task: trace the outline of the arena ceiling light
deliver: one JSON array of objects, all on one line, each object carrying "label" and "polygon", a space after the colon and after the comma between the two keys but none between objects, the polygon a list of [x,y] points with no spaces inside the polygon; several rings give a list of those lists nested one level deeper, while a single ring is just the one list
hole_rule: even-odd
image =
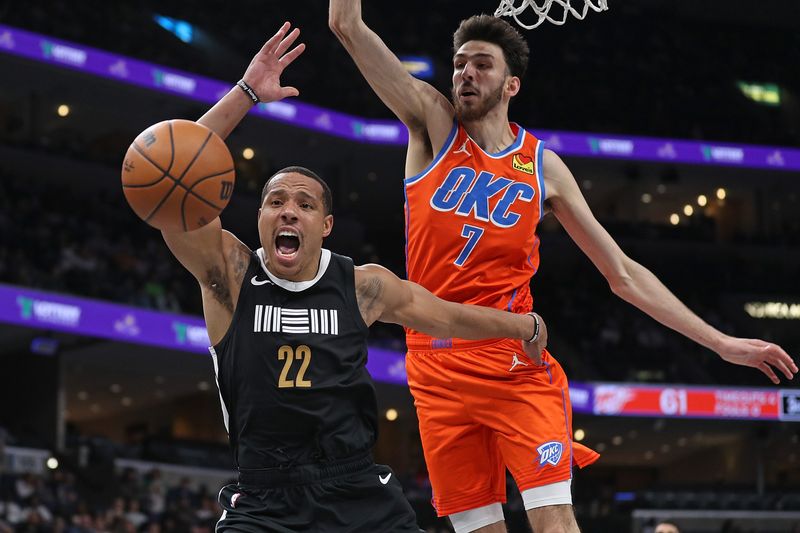
[{"label": "arena ceiling light", "polygon": [[153,17],[157,24],[174,35],[180,40],[185,43],[190,43],[193,41],[194,31],[193,25],[189,22],[156,14]]},{"label": "arena ceiling light", "polygon": [[400,56],[400,59],[405,69],[416,78],[428,80],[432,79],[434,76],[434,66],[432,61],[430,58],[423,56]]},{"label": "arena ceiling light", "polygon": [[781,105],[781,93],[778,85],[771,83],[754,83],[738,81],[737,86],[743,94],[749,99],[760,104],[776,107]]},{"label": "arena ceiling light", "polygon": [[748,302],[744,304],[744,310],[750,317],[760,319],[777,319],[800,320],[800,302],[776,301],[771,301],[767,302]]}]

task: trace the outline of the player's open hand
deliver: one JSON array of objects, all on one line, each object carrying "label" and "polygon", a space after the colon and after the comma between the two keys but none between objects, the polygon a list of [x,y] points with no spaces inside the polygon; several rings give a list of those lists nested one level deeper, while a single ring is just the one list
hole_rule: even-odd
[{"label": "player's open hand", "polygon": [[791,357],[778,345],[761,340],[755,339],[729,338],[725,343],[719,353],[722,359],[734,364],[756,368],[763,372],[773,383],[778,384],[780,380],[774,369],[778,370],[790,381],[798,371],[798,367]]},{"label": "player's open hand", "polygon": [[539,318],[539,335],[535,342],[529,342],[523,341],[522,344],[526,355],[537,365],[542,365],[542,354],[547,345],[547,337],[548,337],[546,324],[541,316],[537,314]]},{"label": "player's open hand", "polygon": [[289,32],[291,26],[290,22],[285,22],[273,37],[269,39],[251,61],[243,77],[244,81],[251,87],[262,102],[270,102],[299,95],[299,91],[293,87],[281,87],[280,77],[284,69],[294,61],[305,49],[305,44],[301,43],[287,52],[299,36],[300,30],[296,28]]}]

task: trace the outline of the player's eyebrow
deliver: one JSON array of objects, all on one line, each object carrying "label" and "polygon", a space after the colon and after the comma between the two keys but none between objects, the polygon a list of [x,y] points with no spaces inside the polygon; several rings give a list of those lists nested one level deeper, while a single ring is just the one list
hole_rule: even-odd
[{"label": "player's eyebrow", "polygon": [[277,195],[286,195],[286,189],[280,187],[277,187],[270,189],[265,196],[267,197]]},{"label": "player's eyebrow", "polygon": [[494,59],[494,56],[492,54],[484,52],[478,52],[480,53],[468,54],[462,53],[458,53],[454,55],[453,59],[472,58],[482,58],[480,59],[487,58]]},{"label": "player's eyebrow", "polygon": [[319,200],[315,197],[315,196],[303,191],[298,191],[296,194],[297,197],[302,199],[311,200],[315,202]]}]

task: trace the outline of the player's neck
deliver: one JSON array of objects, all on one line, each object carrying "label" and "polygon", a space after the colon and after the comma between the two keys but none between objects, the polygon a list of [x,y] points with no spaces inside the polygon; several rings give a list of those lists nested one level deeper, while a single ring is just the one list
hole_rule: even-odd
[{"label": "player's neck", "polygon": [[316,278],[319,272],[322,250],[320,249],[306,262],[305,262],[298,268],[284,268],[276,262],[270,262],[268,258],[265,264],[266,267],[273,276],[281,280],[297,283],[305,281],[310,281]]},{"label": "player's neck", "polygon": [[516,136],[512,130],[508,121],[508,117],[506,113],[497,113],[491,112],[481,119],[475,121],[463,122],[464,127],[470,138],[482,148],[486,153],[498,153],[509,147],[515,141]]}]

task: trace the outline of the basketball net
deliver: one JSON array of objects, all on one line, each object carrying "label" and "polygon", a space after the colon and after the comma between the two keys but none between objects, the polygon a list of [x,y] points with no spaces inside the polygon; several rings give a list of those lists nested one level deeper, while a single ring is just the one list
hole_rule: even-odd
[{"label": "basketball net", "polygon": [[[528,30],[536,28],[546,20],[557,25],[562,25],[566,22],[569,12],[578,19],[583,21],[590,7],[595,12],[608,10],[608,0],[501,0],[500,4],[495,12],[495,17],[512,16],[519,25]],[[518,18],[529,6],[538,20],[532,24],[526,24]],[[557,4],[564,9],[560,18],[551,17],[549,11],[553,4]],[[583,2],[582,11],[577,9],[570,4],[574,1],[574,3]],[[515,6],[518,1],[519,5]]]}]

